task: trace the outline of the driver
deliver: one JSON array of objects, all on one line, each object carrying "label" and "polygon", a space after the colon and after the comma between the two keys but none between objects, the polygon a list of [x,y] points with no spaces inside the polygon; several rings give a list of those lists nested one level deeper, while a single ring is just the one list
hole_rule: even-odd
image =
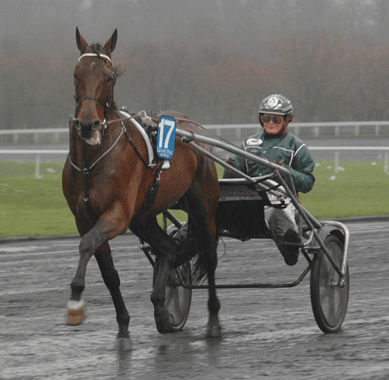
[{"label": "driver", "polygon": [[[289,99],[280,94],[274,94],[265,98],[259,106],[259,122],[264,130],[245,139],[241,145],[242,149],[261,158],[265,159],[283,166],[290,172],[296,192],[307,193],[312,189],[315,181],[313,171],[315,164],[307,146],[298,138],[288,131],[288,125],[293,119],[293,106]],[[296,221],[294,205],[290,201],[286,208],[280,208],[265,206],[264,212],[266,224],[273,239],[284,258],[286,265],[294,265],[298,262],[299,249],[302,244]],[[265,167],[255,162],[249,161],[239,156],[235,156],[234,166],[251,177],[255,177],[271,173],[271,169]],[[225,169],[224,178],[232,178],[239,176]],[[270,202],[273,200],[271,195],[268,195]]]}]

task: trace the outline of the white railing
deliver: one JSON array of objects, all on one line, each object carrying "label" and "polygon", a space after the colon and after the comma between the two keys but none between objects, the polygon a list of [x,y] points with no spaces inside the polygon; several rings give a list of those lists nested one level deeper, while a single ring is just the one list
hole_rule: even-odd
[{"label": "white railing", "polygon": [[[384,152],[384,165],[383,169],[385,174],[389,174],[389,146],[324,146],[320,147],[310,147],[309,150],[312,151],[334,151],[335,173],[339,172],[339,152],[346,151],[366,151],[370,152],[373,151]],[[43,149],[39,150],[27,149],[19,149],[15,150],[11,149],[0,149],[0,162],[1,160],[1,155],[35,155],[35,178],[41,178],[40,169],[41,155],[45,155],[49,154],[53,155],[63,155],[64,157],[68,154],[68,150]]]},{"label": "white railing", "polygon": [[19,137],[22,135],[33,135],[33,141],[36,145],[39,141],[39,135],[46,135],[51,134],[53,138],[53,143],[58,143],[60,138],[60,134],[69,134],[69,128],[42,128],[40,129],[18,129],[0,130],[0,136],[5,136],[9,135],[13,136],[13,143],[18,145],[19,141]]},{"label": "white railing", "polygon": [[340,166],[339,165],[339,152],[344,151],[369,151],[367,152],[375,151],[379,151],[384,152],[384,173],[389,175],[389,147],[377,146],[361,146],[357,147],[353,146],[334,146],[330,147],[309,147],[309,151],[334,151],[334,155],[335,155],[334,159],[335,163],[334,168],[335,166],[335,174],[339,171]]},{"label": "white railing", "polygon": [[[365,121],[363,122],[319,122],[291,123],[289,127],[292,132],[298,136],[301,132],[302,129],[310,128],[313,129],[313,137],[319,137],[323,134],[320,131],[333,128],[335,137],[339,137],[342,129],[352,129],[355,137],[360,136],[362,127],[371,127],[374,131],[370,134],[379,137],[382,127],[389,127],[389,121]],[[13,140],[14,144],[18,144],[20,136],[29,134],[33,136],[33,142],[38,144],[40,135],[46,135],[51,134],[52,143],[58,143],[61,135],[68,134],[69,132],[68,128],[42,128],[40,129],[20,129],[0,130],[0,136],[4,136],[9,135],[13,136]],[[213,124],[211,125],[204,125],[205,128],[211,130],[217,135],[221,135],[223,131],[231,130],[235,130],[236,138],[239,140],[248,134],[243,131],[251,128],[251,130],[259,128],[259,124]]]},{"label": "white railing", "polygon": [[35,177],[37,178],[41,178],[40,171],[41,154],[42,155],[48,155],[46,154],[55,155],[63,155],[65,160],[67,153],[68,155],[68,150],[52,149],[42,149],[38,150],[26,149],[0,149],[0,162],[1,160],[1,155],[7,154],[8,155],[34,155],[35,157]]},{"label": "white railing", "polygon": [[[380,137],[380,130],[385,126],[389,127],[389,121],[366,121],[364,122],[314,122],[296,123],[294,122],[289,125],[289,129],[293,133],[298,136],[302,129],[313,128],[313,137],[320,137],[320,129],[326,130],[324,129],[334,128],[334,137],[339,137],[341,133],[341,129],[353,129],[354,137],[359,137],[361,134],[361,127],[367,127],[374,128],[374,132],[370,133],[376,137]],[[205,128],[214,131],[215,134],[220,135],[223,130],[236,130],[236,137],[239,141],[243,137],[247,136],[246,134],[242,134],[242,130],[249,129],[258,129],[260,124],[231,124],[229,125],[219,124],[217,125],[204,125]]]}]

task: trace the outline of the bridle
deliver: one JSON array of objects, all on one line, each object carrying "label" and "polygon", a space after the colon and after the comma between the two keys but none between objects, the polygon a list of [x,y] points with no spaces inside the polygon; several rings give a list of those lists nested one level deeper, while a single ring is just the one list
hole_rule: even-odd
[{"label": "bridle", "polygon": [[[82,168],[76,165],[71,158],[71,144],[69,151],[69,160],[74,169],[75,169],[84,175],[85,181],[85,194],[84,201],[88,204],[89,197],[88,184],[88,179],[90,172],[95,166],[101,160],[115,148],[123,134],[127,137],[129,142],[133,147],[135,151],[147,168],[148,166],[147,162],[143,158],[130,137],[124,124],[124,120],[129,118],[107,121],[108,112],[112,99],[113,89],[116,82],[116,76],[114,71],[112,71],[112,79],[111,86],[108,98],[106,102],[104,102],[100,99],[90,96],[85,96],[80,99],[76,99],[76,107],[78,107],[83,100],[91,99],[96,101],[104,107],[104,120],[101,124],[103,131],[107,128],[107,125],[113,122],[120,121],[122,127],[119,134],[111,146],[93,162],[90,166]],[[78,61],[85,57],[98,57],[105,60],[105,62],[112,64],[111,58],[106,55],[95,52],[96,53],[85,53],[79,57]],[[69,125],[78,120],[71,116],[69,121]],[[82,128],[75,123],[74,124],[76,129],[79,130]]]},{"label": "bridle", "polygon": [[[147,191],[145,200],[138,215],[145,216],[153,204],[160,185],[160,175],[162,168],[162,162],[152,165],[147,163],[135,145],[127,131],[124,122],[127,119],[133,119],[137,116],[130,116],[123,119],[118,118],[115,120],[107,121],[108,111],[111,105],[113,90],[116,80],[115,72],[112,69],[112,82],[108,98],[106,102],[104,102],[97,98],[88,96],[85,96],[80,99],[76,99],[76,107],[78,107],[83,100],[90,99],[95,100],[103,106],[104,110],[104,121],[100,125],[104,132],[107,127],[107,125],[113,122],[120,122],[122,127],[120,132],[111,146],[103,153],[90,165],[83,168],[76,165],[71,158],[72,154],[71,137],[70,139],[69,156],[68,154],[69,161],[73,168],[82,174],[84,178],[84,201],[91,215],[96,219],[99,219],[89,201],[89,176],[92,169],[105,157],[112,151],[124,134],[127,138],[129,143],[136,153],[147,169],[151,170],[154,181],[149,187]],[[112,64],[111,60],[108,56],[96,52],[92,53],[86,53],[80,56],[78,60],[79,61],[84,57],[99,57]],[[68,124],[74,124],[77,130],[81,131],[81,125],[78,125],[77,119],[71,116]],[[115,110],[116,116],[119,116],[117,111]]]},{"label": "bridle", "polygon": [[[102,105],[104,110],[104,119],[101,125],[103,129],[103,131],[106,127],[106,121],[112,98],[113,89],[115,85],[116,81],[116,75],[114,71],[112,71],[112,77],[111,86],[107,100],[105,102],[95,97],[89,96],[85,96],[78,100],[75,94],[76,106],[77,109],[83,100],[90,99],[96,101]],[[112,66],[112,63],[111,58],[106,55],[97,53],[86,53],[80,56],[78,60],[78,63],[82,58],[86,57],[90,57],[95,56],[105,60],[106,64],[107,63],[109,62]],[[79,131],[81,128],[76,126],[76,127]]]}]

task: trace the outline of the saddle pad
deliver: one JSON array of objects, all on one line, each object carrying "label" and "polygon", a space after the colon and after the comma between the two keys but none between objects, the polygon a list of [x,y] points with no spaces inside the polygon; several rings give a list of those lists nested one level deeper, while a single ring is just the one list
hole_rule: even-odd
[{"label": "saddle pad", "polygon": [[[149,165],[153,163],[154,161],[154,152],[149,138],[143,127],[135,120],[137,119],[132,118],[132,121],[139,131],[144,139],[148,150],[148,153]],[[127,113],[122,110],[118,111],[124,116],[130,118],[131,118],[131,115]]]}]

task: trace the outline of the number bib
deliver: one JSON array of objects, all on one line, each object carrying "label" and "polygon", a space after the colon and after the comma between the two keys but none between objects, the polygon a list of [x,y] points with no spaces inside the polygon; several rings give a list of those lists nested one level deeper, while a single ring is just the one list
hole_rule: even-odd
[{"label": "number bib", "polygon": [[161,116],[159,120],[158,129],[157,153],[160,158],[166,159],[170,160],[173,156],[175,147],[176,123],[176,119],[166,116]]}]

